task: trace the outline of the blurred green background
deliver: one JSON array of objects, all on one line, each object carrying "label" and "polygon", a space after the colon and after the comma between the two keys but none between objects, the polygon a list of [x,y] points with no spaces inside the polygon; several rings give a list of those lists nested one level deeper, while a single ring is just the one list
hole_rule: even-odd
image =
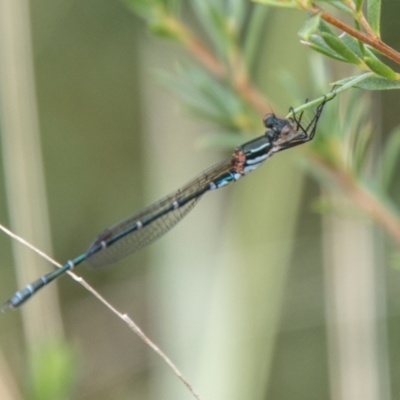
[{"label": "blurred green background", "polygon": [[[270,159],[262,169],[235,185],[206,196],[182,223],[155,244],[110,268],[93,272],[80,267],[77,272],[121,311],[127,313],[168,354],[204,399],[400,399],[400,353],[399,272],[390,266],[392,248],[381,231],[367,227],[338,228],[346,244],[361,241],[353,254],[356,265],[352,279],[343,282],[357,298],[364,257],[369,257],[373,286],[363,293],[373,316],[352,309],[352,298],[341,297],[341,302],[332,306],[329,288],[334,280],[329,269],[329,238],[336,226],[310,208],[320,190],[317,184],[306,176],[296,162],[296,149]],[[149,35],[144,23],[129,11],[122,2],[113,0],[34,0],[29,2],[35,87],[53,256],[61,263],[83,251],[101,230],[184,184],[201,171],[229,154],[200,144],[203,137],[215,131],[216,127],[184,113],[178,99],[158,83],[156,70],[175,71],[180,61],[191,59],[178,45]],[[71,278],[65,277],[56,283],[59,295],[46,288],[20,310],[0,315],[0,390],[2,399],[155,399],[172,400],[193,398],[168,367],[128,328]],[[292,99],[279,78],[286,71],[307,91],[311,91],[310,50],[300,45],[297,34],[306,16],[299,12],[270,9],[260,42],[255,85],[273,100],[276,114],[285,115]],[[399,123],[397,110],[400,98],[396,90],[372,96],[372,113],[378,135],[384,135]],[[345,311],[344,320],[358,315],[360,322],[356,327],[368,337],[360,339],[360,348],[339,348],[333,336],[340,326],[330,319],[337,309]],[[17,288],[10,238],[0,233],[1,262],[0,299],[5,301]],[[382,17],[383,37],[392,47],[400,49],[398,30],[399,2],[386,2]],[[0,174],[0,223],[10,227],[9,210],[14,206],[6,197],[5,173]],[[344,396],[337,381],[341,363],[352,366],[350,378],[359,390]],[[184,9],[186,22],[202,35],[189,6]],[[395,200],[400,201],[400,177],[391,190]],[[373,343],[372,357],[364,352],[361,343]],[[41,247],[41,238],[34,231],[32,243]],[[343,352],[349,354],[350,362],[334,356]],[[347,75],[334,63],[336,77]],[[362,391],[371,381],[377,391]],[[38,325],[32,336],[27,333],[34,322]],[[364,249],[360,237],[369,236]],[[53,267],[44,262],[46,272]]]}]

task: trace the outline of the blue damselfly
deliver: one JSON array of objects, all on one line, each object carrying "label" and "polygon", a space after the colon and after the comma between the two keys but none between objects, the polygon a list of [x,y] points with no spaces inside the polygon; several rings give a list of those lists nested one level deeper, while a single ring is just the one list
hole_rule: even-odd
[{"label": "blue damselfly", "polygon": [[194,206],[204,193],[223,187],[238,180],[261,165],[264,161],[275,153],[304,143],[313,139],[322,110],[328,100],[326,97],[323,102],[317,107],[315,115],[307,125],[303,125],[302,119],[303,113],[296,117],[294,111],[290,109],[293,117],[288,119],[281,119],[272,114],[267,114],[264,118],[264,124],[267,130],[263,135],[245,143],[236,148],[229,159],[215,165],[202,173],[183,187],[131,216],[108,228],[98,235],[89,247],[87,251],[66,262],[63,266],[41,277],[16,293],[1,306],[3,311],[13,309],[21,305],[40,289],[84,261],[92,268],[100,267],[113,263],[146,246],[164,234],[185,216]]}]

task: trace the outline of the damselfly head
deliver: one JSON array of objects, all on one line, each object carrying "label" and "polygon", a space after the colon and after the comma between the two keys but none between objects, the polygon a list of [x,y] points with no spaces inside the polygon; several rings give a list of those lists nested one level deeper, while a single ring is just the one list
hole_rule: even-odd
[{"label": "damselfly head", "polygon": [[267,129],[272,130],[274,133],[279,135],[282,130],[287,123],[287,120],[278,118],[275,114],[271,113],[265,115],[264,120],[263,118],[264,125]]},{"label": "damselfly head", "polygon": [[289,142],[296,137],[297,137],[298,133],[294,127],[294,121],[291,119],[282,119],[275,116],[275,114],[267,114],[264,118],[264,126],[269,129],[264,133],[276,145]]},{"label": "damselfly head", "polygon": [[272,129],[274,125],[277,118],[274,113],[269,113],[265,115],[263,119],[264,126],[269,129]]}]

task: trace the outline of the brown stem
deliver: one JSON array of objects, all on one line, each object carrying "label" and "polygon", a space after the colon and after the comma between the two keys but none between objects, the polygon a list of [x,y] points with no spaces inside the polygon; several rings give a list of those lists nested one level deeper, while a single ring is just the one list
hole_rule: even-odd
[{"label": "brown stem", "polygon": [[371,38],[371,37],[347,25],[330,14],[322,10],[320,7],[314,5],[310,8],[307,9],[314,14],[320,14],[322,19],[334,26],[340,29],[363,42],[369,45],[377,50],[387,57],[394,61],[400,65],[400,53],[399,53],[376,37]]},{"label": "brown stem", "polygon": [[313,161],[330,174],[333,178],[340,186],[344,192],[353,202],[361,207],[394,238],[395,241],[400,245],[400,219],[388,209],[385,205],[360,183],[351,178],[348,173],[334,168],[325,162],[318,154],[314,153],[312,156]]},{"label": "brown stem", "polygon": [[379,38],[371,28],[363,13],[361,11],[358,15],[358,18],[361,25],[365,30],[369,36],[375,40],[380,40]]},{"label": "brown stem", "polygon": [[203,44],[203,43],[184,27],[187,33],[183,42],[191,53],[208,69],[216,76],[220,79],[225,80],[231,79],[235,88],[249,104],[252,106],[262,115],[272,111],[270,106],[264,97],[252,84],[248,78],[247,74],[241,69],[238,71],[233,71],[232,77],[225,65],[218,60]]},{"label": "brown stem", "polygon": [[361,10],[357,13],[356,8],[354,3],[352,0],[348,0],[344,3],[354,12],[358,21],[370,37],[374,38],[375,40],[379,38],[377,36],[375,33],[371,28],[369,24]]}]

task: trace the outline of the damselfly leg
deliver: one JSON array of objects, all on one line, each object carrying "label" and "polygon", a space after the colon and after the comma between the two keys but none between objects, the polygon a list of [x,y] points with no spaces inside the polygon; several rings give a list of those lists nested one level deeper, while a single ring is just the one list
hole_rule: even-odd
[{"label": "damselfly leg", "polygon": [[290,106],[289,111],[293,116],[287,121],[291,121],[291,127],[295,133],[293,139],[284,143],[280,146],[280,150],[288,149],[310,141],[314,138],[318,122],[321,116],[323,108],[327,102],[334,98],[334,96],[330,97],[324,96],[324,99],[317,107],[314,115],[310,122],[306,125],[303,124],[302,119],[304,114],[303,110],[297,118],[294,109]]}]

